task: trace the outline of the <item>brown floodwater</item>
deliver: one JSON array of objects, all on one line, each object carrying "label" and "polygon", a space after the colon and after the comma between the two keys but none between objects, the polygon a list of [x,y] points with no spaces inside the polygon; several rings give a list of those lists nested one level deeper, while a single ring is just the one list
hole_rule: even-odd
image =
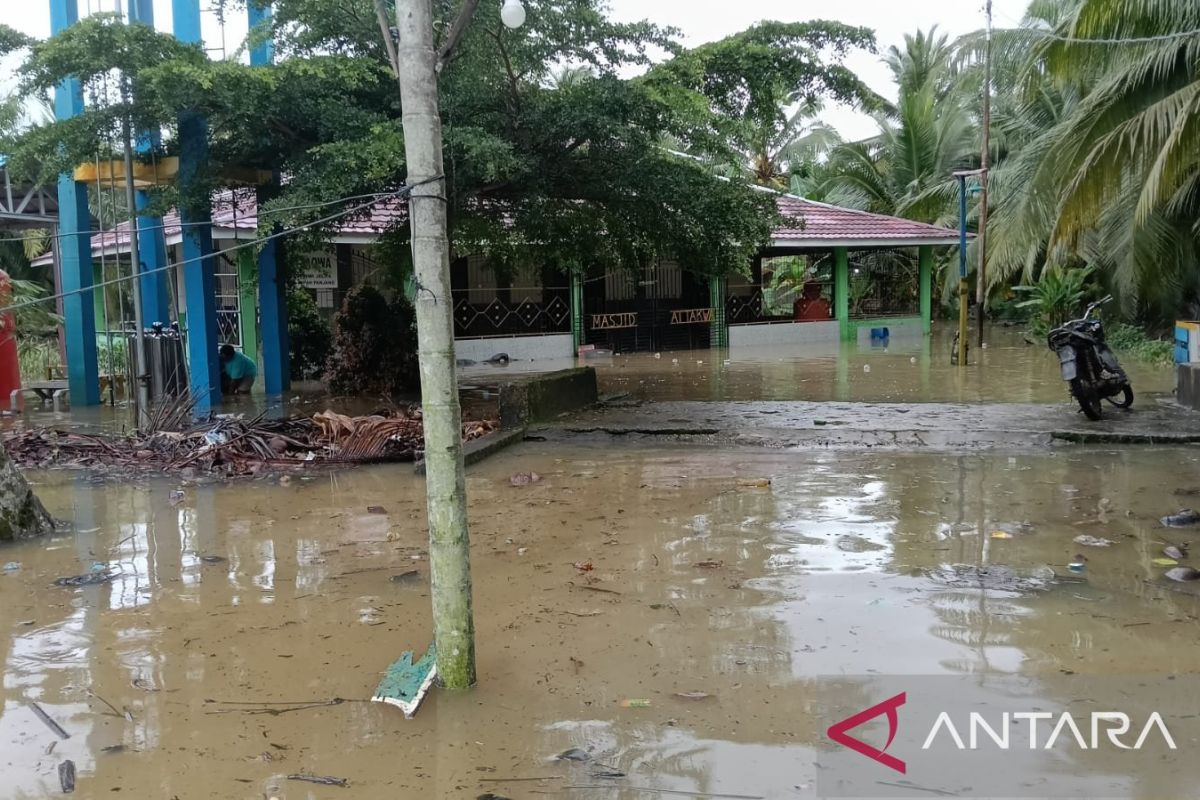
[{"label": "brown floodwater", "polygon": [[[1059,402],[1068,396],[1055,356],[1040,342],[1031,345],[1023,331],[995,326],[987,331],[987,349],[971,349],[969,365],[962,369],[950,364],[950,329],[942,325],[933,337],[893,338],[887,347],[832,343],[819,345],[735,348],[722,353],[707,350],[620,354],[578,362],[596,367],[602,393],[628,393],[637,399],[738,401],[777,400],[902,402]],[[1121,359],[1137,395],[1171,392],[1174,387],[1174,371],[1168,366],[1150,366],[1127,357]],[[463,381],[485,382],[502,375],[575,366],[570,359],[554,362],[513,362],[505,367],[475,366],[462,370]]]},{"label": "brown floodwater", "polygon": [[[648,788],[778,798],[813,797],[824,725],[808,701],[816,682],[827,675],[1023,675],[1046,704],[1063,703],[1072,691],[1069,675],[1184,674],[1200,663],[1199,600],[1189,585],[1164,583],[1152,559],[1188,533],[1162,529],[1156,518],[1188,502],[1176,493],[1200,488],[1200,455],[1193,448],[960,453],[789,453],[530,442],[501,453],[468,472],[480,684],[465,694],[435,691],[412,721],[392,707],[366,703],[384,670],[404,649],[424,649],[431,635],[422,481],[401,466],[364,468],[282,484],[267,481],[184,486],[182,501],[170,504],[171,480],[98,484],[70,472],[32,474],[48,507],[74,527],[46,541],[0,547],[0,561],[20,564],[0,574],[0,798],[58,795],[58,764],[68,758],[78,767],[78,797],[194,798],[475,797],[613,799],[656,797]],[[1096,756],[1049,753],[1030,768],[1048,786],[1100,785],[1110,797],[1194,797],[1194,770],[1172,761],[1115,766]],[[1112,547],[1091,549],[1084,580],[1037,591],[966,587],[943,578],[954,565],[1004,565],[1024,574],[1065,573],[1081,532],[1110,538]],[[82,588],[56,587],[55,578],[89,572],[94,565],[120,573],[110,584]],[[345,703],[273,713],[253,704],[332,700]],[[345,778],[349,789],[286,780],[294,772]],[[71,737],[60,741],[27,705],[36,701]],[[568,747],[588,750],[591,764],[549,761]],[[508,475],[532,469],[545,479],[513,488]],[[617,780],[589,777],[597,762],[627,775]],[[763,477],[770,487],[738,487],[738,479]],[[700,701],[674,696],[693,690],[712,695]],[[416,581],[390,580],[415,568]]]}]

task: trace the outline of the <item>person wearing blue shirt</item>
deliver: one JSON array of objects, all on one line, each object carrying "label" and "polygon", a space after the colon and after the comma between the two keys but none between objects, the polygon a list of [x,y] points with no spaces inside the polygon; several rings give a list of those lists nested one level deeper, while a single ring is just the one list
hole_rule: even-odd
[{"label": "person wearing blue shirt", "polygon": [[249,393],[257,374],[257,366],[252,359],[237,351],[231,345],[225,344],[219,350],[222,367],[222,394],[238,394]]}]

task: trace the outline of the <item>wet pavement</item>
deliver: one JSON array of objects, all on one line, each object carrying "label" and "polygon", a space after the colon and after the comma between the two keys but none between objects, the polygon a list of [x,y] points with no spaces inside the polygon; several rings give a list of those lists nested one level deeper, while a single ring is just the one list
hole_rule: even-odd
[{"label": "wet pavement", "polygon": [[1179,444],[1200,442],[1200,414],[1176,405],[1169,396],[1141,398],[1131,410],[1108,408],[1102,421],[1089,421],[1071,403],[1043,404],[1007,403],[1001,404],[897,403],[665,401],[651,402],[620,400],[587,409],[531,430],[529,435],[560,440],[580,435],[660,437],[712,444],[778,448],[851,448],[945,449],[991,447],[1030,448],[1061,442],[1146,444]]},{"label": "wet pavement", "polygon": [[[282,485],[264,482],[185,486],[182,503],[171,505],[169,481],[99,485],[67,472],[32,474],[49,509],[75,526],[52,540],[0,548],[0,559],[21,565],[0,573],[0,798],[58,795],[58,763],[75,761],[80,797],[249,798],[553,796],[593,800],[657,797],[650,789],[767,798],[815,797],[826,724],[813,700],[823,675],[970,675],[984,696],[999,695],[987,676],[1021,675],[1038,701],[1069,704],[1082,676],[1186,674],[1200,662],[1197,584],[1171,584],[1152,560],[1194,533],[1159,527],[1158,516],[1195,502],[1200,486],[1200,451],[1179,447],[939,453],[734,450],[526,442],[473,467],[469,474],[480,685],[468,694],[434,693],[413,721],[393,708],[365,703],[385,667],[405,649],[423,649],[430,636],[423,483],[404,466],[363,468]],[[1196,794],[1189,759],[1114,762],[1089,752],[1031,754],[1030,775],[1045,796],[1191,797]],[[87,573],[95,566],[118,573],[110,584],[78,588],[55,586],[56,577]],[[1113,546],[1089,549],[1085,575],[1067,573],[1080,534],[1109,538]],[[989,565],[1043,579],[1044,586],[971,580]],[[288,781],[297,772],[345,778],[349,789]],[[34,700],[71,735],[61,741],[30,709]],[[509,485],[510,473],[533,470],[545,478],[524,488]],[[568,747],[588,751],[587,763],[549,761]],[[1191,714],[1193,702],[1182,696],[1172,713]],[[292,705],[336,699],[347,702],[308,708]],[[391,580],[415,568],[419,579]],[[932,796],[903,788],[895,796]]]}]

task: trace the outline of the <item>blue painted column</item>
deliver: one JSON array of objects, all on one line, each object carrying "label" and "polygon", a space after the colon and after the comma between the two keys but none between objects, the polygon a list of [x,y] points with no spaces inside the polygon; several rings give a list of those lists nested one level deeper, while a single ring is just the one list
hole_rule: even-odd
[{"label": "blue painted column", "polygon": [[[280,395],[290,387],[290,343],[288,333],[288,315],[285,278],[278,265],[279,249],[277,239],[264,244],[258,255],[258,291],[264,389],[267,395]],[[270,3],[259,4],[259,0],[248,2],[248,23],[252,36],[255,28],[269,21],[271,14]],[[250,66],[266,66],[273,62],[273,43],[268,39],[252,47],[250,51]]]},{"label": "blue painted column", "polygon": [[[72,175],[62,174],[58,181],[59,218],[58,241],[61,281],[60,291],[67,294],[63,299],[64,334],[70,399],[72,406],[98,405],[100,401],[93,291],[93,270],[91,254],[91,227],[86,184],[75,182]],[[59,121],[81,114],[84,108],[82,92],[78,80],[68,79],[55,89],[55,116]],[[51,34],[59,33],[78,21],[77,0],[50,0]]]},{"label": "blue painted column", "polygon": [[[210,224],[211,212],[210,202],[204,201],[201,208],[179,208],[183,224],[182,245],[183,276],[186,298],[187,342],[191,392],[196,401],[195,411],[202,415],[221,402],[218,330],[216,313],[213,247]],[[185,112],[179,119],[180,159],[179,181],[184,194],[202,170],[208,157],[206,120],[199,113]],[[201,43],[200,0],[172,0],[174,33],[177,39],[186,43]]]},{"label": "blue painted column", "polygon": [[[140,262],[140,273],[143,319],[147,326],[155,322],[170,322],[169,288],[168,273],[164,269],[166,254],[161,216],[139,216],[137,221]],[[139,23],[154,28],[153,0],[127,0],[129,23]],[[156,131],[139,135],[137,143],[138,154],[145,155],[159,145],[160,136]],[[144,191],[137,191],[135,200],[138,210],[145,209],[150,203],[150,194]]]}]

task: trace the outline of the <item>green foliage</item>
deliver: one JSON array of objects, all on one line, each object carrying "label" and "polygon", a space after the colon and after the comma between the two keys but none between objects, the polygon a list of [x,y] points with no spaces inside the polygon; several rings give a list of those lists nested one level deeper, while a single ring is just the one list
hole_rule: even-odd
[{"label": "green foliage", "polygon": [[288,289],[287,299],[291,373],[294,379],[307,379],[319,375],[324,368],[332,348],[332,334],[326,321],[320,313],[315,300],[307,290],[296,286]]},{"label": "green foliage", "polygon": [[1106,336],[1110,347],[1122,355],[1141,362],[1157,366],[1170,366],[1174,361],[1174,341],[1149,337],[1143,329],[1135,325],[1121,323],[1106,327]]},{"label": "green foliage", "polygon": [[[850,49],[873,47],[871,32],[828,22],[762,23],[741,34],[688,52],[679,47],[673,30],[609,20],[604,0],[527,0],[528,22],[513,32],[482,7],[439,77],[452,242],[455,251],[481,253],[497,264],[549,265],[567,271],[635,270],[658,259],[673,258],[702,277],[742,268],[768,240],[777,216],[771,197],[751,188],[742,174],[748,158],[761,156],[758,172],[776,186],[784,164],[811,160],[822,129],[785,108],[800,103],[812,109],[822,97],[864,104],[878,101],[841,62]],[[209,162],[183,202],[203,202],[223,166],[255,167],[287,173],[290,180],[268,207],[288,208],[342,196],[396,189],[405,179],[399,99],[370,0],[277,0],[272,21],[254,36],[272,38],[279,58],[276,65],[250,68],[232,60],[212,62],[199,51],[141,26],[118,26],[115,17],[95,16],[36,47],[23,71],[26,91],[45,92],[66,74],[82,75],[87,93],[104,97],[79,118],[38,127],[22,138],[17,154],[28,163],[41,162],[47,175],[109,151],[110,136],[127,116],[135,128],[164,131],[163,155],[178,152],[178,116],[198,112],[209,122]],[[269,224],[300,225],[338,209],[328,206],[271,215]],[[438,35],[448,30],[462,3],[435,3]],[[665,52],[672,58],[637,79],[622,77],[651,65],[651,55]],[[409,232],[401,220],[389,237],[394,251],[404,247]],[[661,145],[668,140],[703,159],[682,158]],[[130,91],[123,97],[105,77],[119,74]],[[737,164],[730,181],[722,179],[714,165]],[[245,6],[241,0],[226,0],[220,8]],[[161,192],[160,204],[177,200],[170,192]]]},{"label": "green foliage", "polygon": [[125,338],[114,338],[110,341],[107,337],[97,337],[97,360],[100,373],[105,374],[123,375],[127,373],[129,369],[128,347]]},{"label": "green foliage", "polygon": [[884,102],[841,62],[852,49],[874,50],[874,34],[869,30],[821,20],[798,23],[762,22],[727,38],[686,51],[652,70],[644,81],[658,94],[689,115],[695,126],[688,134],[693,152],[718,162],[732,162],[738,175],[748,161],[753,179],[761,185],[785,189],[789,168],[800,165],[832,139],[832,130],[814,121],[824,98],[867,108],[876,108]]},{"label": "green foliage", "polygon": [[58,339],[39,336],[28,336],[18,334],[17,345],[20,373],[24,382],[45,380],[50,378],[54,372],[62,367],[62,363]]},{"label": "green foliage", "polygon": [[[1012,98],[1000,120],[1014,154],[994,177],[996,210],[989,251],[989,276],[995,282],[1029,278],[1045,260],[1081,259],[1094,266],[1103,285],[1117,297],[1123,316],[1165,325],[1200,299],[1200,229],[1194,222],[1200,215],[1200,50],[1200,36],[1183,34],[1200,28],[1200,5],[1172,0],[1044,0],[1031,6],[1024,27],[1051,29],[1066,39],[1049,39],[1017,32],[998,39],[1006,68],[999,96]],[[1079,39],[1144,39],[1117,46],[1095,46]]]},{"label": "green foliage", "polygon": [[1089,295],[1094,291],[1089,281],[1093,273],[1092,267],[1060,269],[1047,267],[1036,284],[1013,287],[1015,291],[1029,294],[1029,299],[1017,304],[1019,308],[1028,308],[1031,312],[1031,331],[1038,336],[1042,336],[1072,319],[1078,318]]},{"label": "green foliage", "polygon": [[412,392],[419,388],[419,379],[415,317],[412,306],[400,296],[389,302],[379,291],[368,285],[362,285],[348,293],[334,323],[333,350],[327,360],[324,380],[331,391],[340,394],[367,395],[390,397]]}]

